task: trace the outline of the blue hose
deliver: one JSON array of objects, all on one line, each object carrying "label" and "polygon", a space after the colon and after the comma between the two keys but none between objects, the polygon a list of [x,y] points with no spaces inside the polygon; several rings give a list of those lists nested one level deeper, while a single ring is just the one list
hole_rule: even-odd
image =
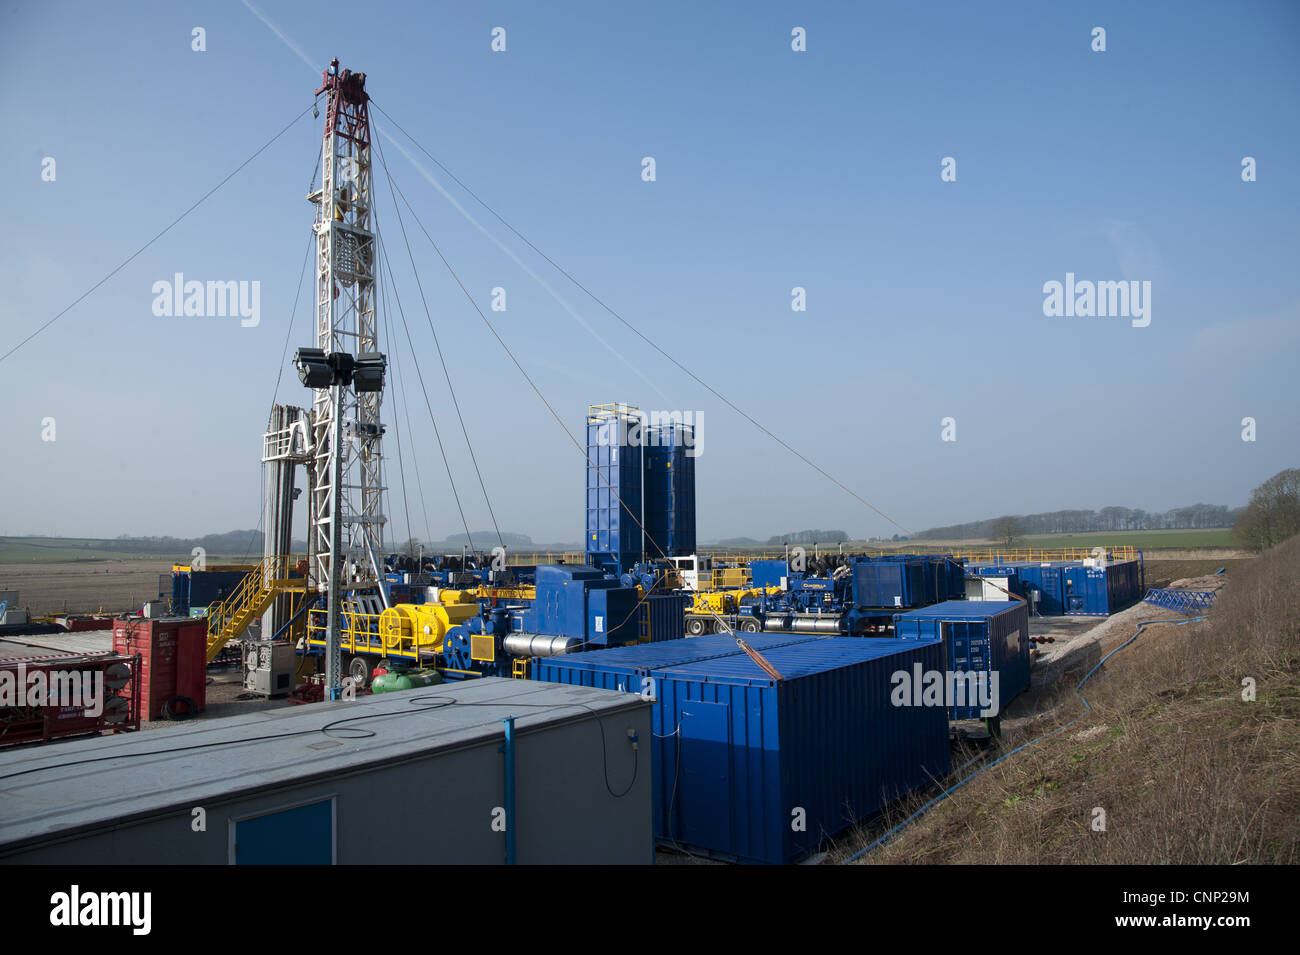
[{"label": "blue hose", "polygon": [[1083,713],[1066,723],[1021,745],[982,767],[942,792],[900,823],[848,858],[842,864],[850,863],[889,840],[921,815],[978,776],[1015,754],[1045,739],[1052,737],[1077,722],[1092,709],[1081,690],[1090,678],[1109,658],[1135,641],[1148,626],[1160,623],[1180,625],[1206,620],[1206,615],[1192,618],[1160,619],[1140,622],[1136,631],[1130,638],[1109,652],[1084,676],[1075,689],[1085,708]]}]

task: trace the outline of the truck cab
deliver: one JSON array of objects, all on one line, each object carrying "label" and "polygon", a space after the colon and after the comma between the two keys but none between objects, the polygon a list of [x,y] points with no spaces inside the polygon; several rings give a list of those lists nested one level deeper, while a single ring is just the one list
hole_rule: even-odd
[{"label": "truck cab", "polygon": [[700,591],[700,582],[705,581],[706,590],[712,579],[712,557],[705,555],[691,555],[670,558],[681,579],[683,588],[689,591]]}]

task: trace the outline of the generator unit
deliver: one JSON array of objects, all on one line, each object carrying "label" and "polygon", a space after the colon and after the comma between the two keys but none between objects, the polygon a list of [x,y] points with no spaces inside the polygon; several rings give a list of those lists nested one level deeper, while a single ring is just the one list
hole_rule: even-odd
[{"label": "generator unit", "polygon": [[246,691],[273,698],[286,695],[295,689],[296,664],[294,645],[285,641],[257,640],[244,642],[243,649],[244,687]]}]

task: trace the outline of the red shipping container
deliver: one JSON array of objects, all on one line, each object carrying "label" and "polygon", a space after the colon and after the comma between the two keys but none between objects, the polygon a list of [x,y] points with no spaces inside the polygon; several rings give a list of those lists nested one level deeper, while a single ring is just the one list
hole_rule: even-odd
[{"label": "red shipping container", "polygon": [[[164,704],[179,697],[193,701],[193,712],[204,711],[206,703],[206,664],[207,622],[205,618],[129,618],[114,621],[113,642],[114,652],[141,655],[141,720],[160,720]],[[176,702],[172,710],[179,715],[187,712],[187,705]]]}]

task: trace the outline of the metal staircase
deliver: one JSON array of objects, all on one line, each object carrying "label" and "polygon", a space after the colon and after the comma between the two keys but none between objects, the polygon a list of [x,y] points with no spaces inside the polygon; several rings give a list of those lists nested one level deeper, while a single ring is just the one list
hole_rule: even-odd
[{"label": "metal staircase", "polygon": [[277,597],[290,594],[305,595],[307,591],[306,568],[306,557],[301,555],[277,555],[264,558],[255,569],[246,575],[236,590],[225,600],[208,608],[207,662],[211,662],[227,642],[240,636],[252,622],[265,613]]}]

